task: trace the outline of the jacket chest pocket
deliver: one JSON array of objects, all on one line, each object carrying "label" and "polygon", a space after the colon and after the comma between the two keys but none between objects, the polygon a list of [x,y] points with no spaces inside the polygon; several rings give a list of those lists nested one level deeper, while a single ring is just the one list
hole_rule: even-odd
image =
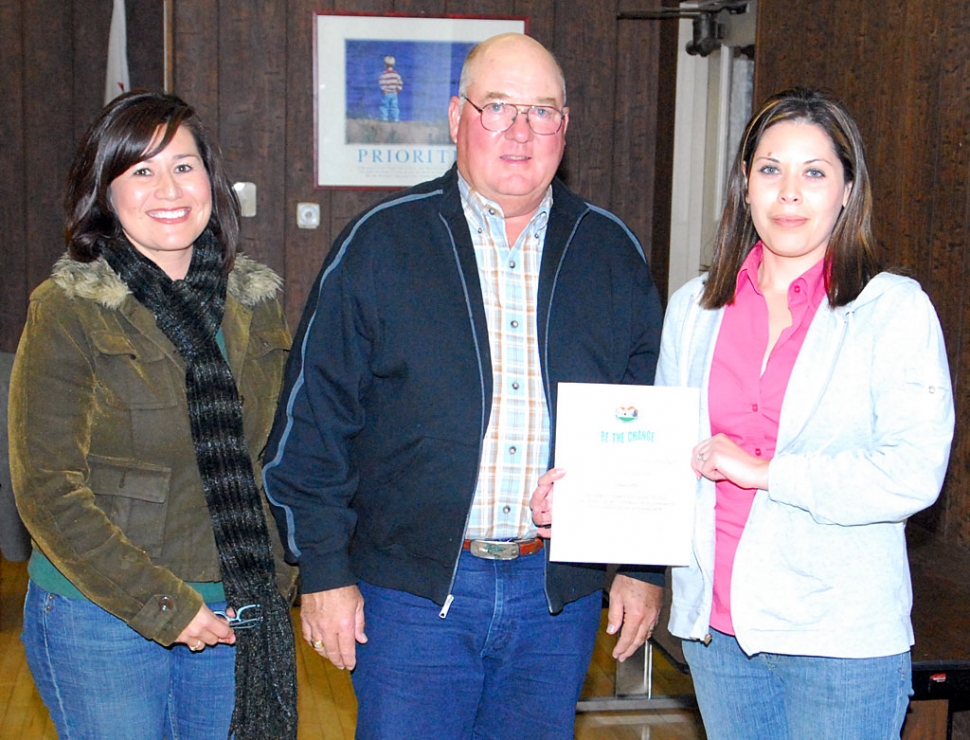
[{"label": "jacket chest pocket", "polygon": [[134,544],[144,549],[149,557],[156,558],[161,555],[166,526],[166,518],[171,476],[171,468],[141,464],[135,461],[118,461],[91,454],[88,459],[90,473],[89,484],[98,504],[113,523],[120,528]]},{"label": "jacket chest pocket", "polygon": [[95,376],[104,392],[107,402],[117,407],[133,409],[159,409],[178,405],[182,385],[177,385],[173,376],[174,367],[163,350],[150,341],[109,332],[99,332],[92,335],[92,341],[95,351]]},{"label": "jacket chest pocket", "polygon": [[282,373],[290,347],[289,334],[281,328],[267,327],[252,331],[246,363],[240,383],[241,387],[240,391],[244,396],[251,395],[257,398],[277,400],[282,382]]}]

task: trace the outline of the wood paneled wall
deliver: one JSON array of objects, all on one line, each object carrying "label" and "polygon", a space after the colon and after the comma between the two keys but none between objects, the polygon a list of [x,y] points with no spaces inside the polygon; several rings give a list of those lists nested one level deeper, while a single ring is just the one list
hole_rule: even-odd
[{"label": "wood paneled wall", "polygon": [[917,518],[944,541],[970,548],[970,252],[967,233],[970,228],[970,105],[970,4],[965,0],[902,0],[898,2],[825,0],[801,3],[760,0],[757,37],[755,97],[758,101],[780,89],[797,84],[828,88],[846,104],[860,125],[874,188],[874,228],[885,267],[916,277],[935,304],[945,333],[957,411],[957,428],[947,479],[940,501]]},{"label": "wood paneled wall", "polygon": [[[295,321],[322,260],[333,239],[351,217],[389,191],[314,190],[312,55],[312,24],[314,11],[395,13],[435,15],[509,15],[529,18],[529,32],[557,54],[566,74],[571,117],[566,156],[561,173],[570,185],[599,204],[617,211],[643,240],[662,290],[666,284],[669,199],[655,197],[657,180],[667,182],[673,106],[657,104],[673,95],[673,78],[659,75],[661,54],[673,55],[674,33],[655,24],[616,21],[624,2],[583,3],[578,0],[451,0],[360,0],[337,3],[314,0],[291,0],[285,3],[223,1],[204,3],[175,2],[175,89],[199,108],[206,120],[216,122],[229,169],[235,178],[257,182],[259,214],[245,223],[243,248],[285,274],[288,316]],[[321,229],[305,230],[296,228],[296,203],[313,202],[321,204]],[[627,187],[635,179],[640,187]]]},{"label": "wood paneled wall", "polygon": [[[13,351],[20,335],[30,291],[49,275],[54,260],[64,251],[62,202],[66,176],[77,142],[103,106],[107,41],[112,8],[112,0],[0,0],[0,213],[0,231],[3,235],[0,263],[0,351]],[[129,69],[133,85],[161,88],[163,81],[162,36],[162,4],[157,0],[127,0]]]},{"label": "wood paneled wall", "polygon": [[[675,25],[617,20],[617,13],[637,7],[631,0],[382,0],[289,0],[278,2],[259,0],[174,1],[174,90],[195,106],[221,143],[232,179],[257,183],[258,214],[243,221],[243,249],[284,274],[288,315],[295,323],[315,274],[333,239],[349,218],[389,191],[314,190],[312,24],[314,12],[399,13],[418,15],[507,15],[528,17],[530,33],[556,52],[566,73],[571,116],[566,157],[560,173],[573,188],[624,218],[645,244],[661,294],[666,293],[670,156],[672,137],[674,76],[659,69],[673,70],[676,39]],[[0,91],[6,104],[0,131],[0,213],[8,243],[0,256],[6,289],[0,296],[0,349],[14,349],[29,291],[46,276],[53,261],[63,250],[60,203],[64,177],[77,139],[100,109],[111,0],[0,0]],[[157,0],[127,0],[132,86],[162,87],[162,4]],[[323,225],[317,230],[298,230],[295,219],[297,202],[318,202]]]}]

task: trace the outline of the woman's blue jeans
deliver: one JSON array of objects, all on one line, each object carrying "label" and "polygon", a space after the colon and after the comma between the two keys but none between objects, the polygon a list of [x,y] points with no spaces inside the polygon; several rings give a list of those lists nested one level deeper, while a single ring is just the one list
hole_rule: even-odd
[{"label": "woman's blue jeans", "polygon": [[[161,740],[210,740],[227,737],[234,704],[234,670],[235,648],[222,644],[193,653],[184,644],[166,648],[143,637],[123,622],[91,602],[51,594],[30,581],[25,603],[22,639],[35,684],[50,713],[60,740]],[[210,608],[224,608],[225,604],[211,604]]]},{"label": "woman's blue jeans", "polygon": [[358,701],[357,740],[413,738],[502,738],[572,739],[576,703],[590,660],[602,606],[600,591],[570,603],[558,615],[550,615],[544,592],[544,554],[540,552],[510,561],[484,560],[462,552],[453,589],[454,600],[445,618],[439,617],[441,607],[427,599],[398,591],[361,583],[368,643],[357,646],[357,666],[352,677]]},{"label": "woman's blue jeans", "polygon": [[696,641],[684,641],[683,647],[693,680],[696,696],[709,740],[764,740],[879,740],[898,739],[912,691],[910,652],[885,657],[858,659],[829,658],[761,653],[748,657],[733,636],[711,629],[712,639],[708,646]]}]

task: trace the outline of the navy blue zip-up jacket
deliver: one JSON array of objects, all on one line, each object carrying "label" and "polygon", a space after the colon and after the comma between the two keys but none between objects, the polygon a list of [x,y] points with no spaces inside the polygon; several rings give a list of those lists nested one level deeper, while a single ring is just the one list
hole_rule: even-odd
[{"label": "navy blue zip-up jacket", "polygon": [[[302,592],[311,593],[364,582],[417,594],[443,605],[449,595],[479,474],[480,453],[490,414],[492,375],[488,334],[474,249],[460,199],[456,168],[445,175],[390,197],[357,217],[340,233],[312,289],[293,344],[276,419],[264,457],[264,479],[285,546],[300,565]],[[555,181],[540,270],[538,331],[543,382],[554,429],[558,382],[652,384],[658,356],[662,311],[642,250],[632,233],[614,215],[594,207]],[[604,586],[604,566],[549,563],[546,568],[546,593],[551,612]],[[632,568],[621,572],[661,584],[662,569]]]}]

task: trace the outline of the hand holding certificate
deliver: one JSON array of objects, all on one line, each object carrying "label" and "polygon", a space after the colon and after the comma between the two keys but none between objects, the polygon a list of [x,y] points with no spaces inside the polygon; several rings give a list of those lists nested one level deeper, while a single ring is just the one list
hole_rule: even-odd
[{"label": "hand holding certificate", "polygon": [[567,473],[555,483],[555,512],[550,558],[555,561],[660,565],[685,565],[688,561],[691,544],[696,478],[690,466],[692,448],[697,442],[699,390],[686,388],[572,383],[560,383],[558,391],[555,465]]}]

